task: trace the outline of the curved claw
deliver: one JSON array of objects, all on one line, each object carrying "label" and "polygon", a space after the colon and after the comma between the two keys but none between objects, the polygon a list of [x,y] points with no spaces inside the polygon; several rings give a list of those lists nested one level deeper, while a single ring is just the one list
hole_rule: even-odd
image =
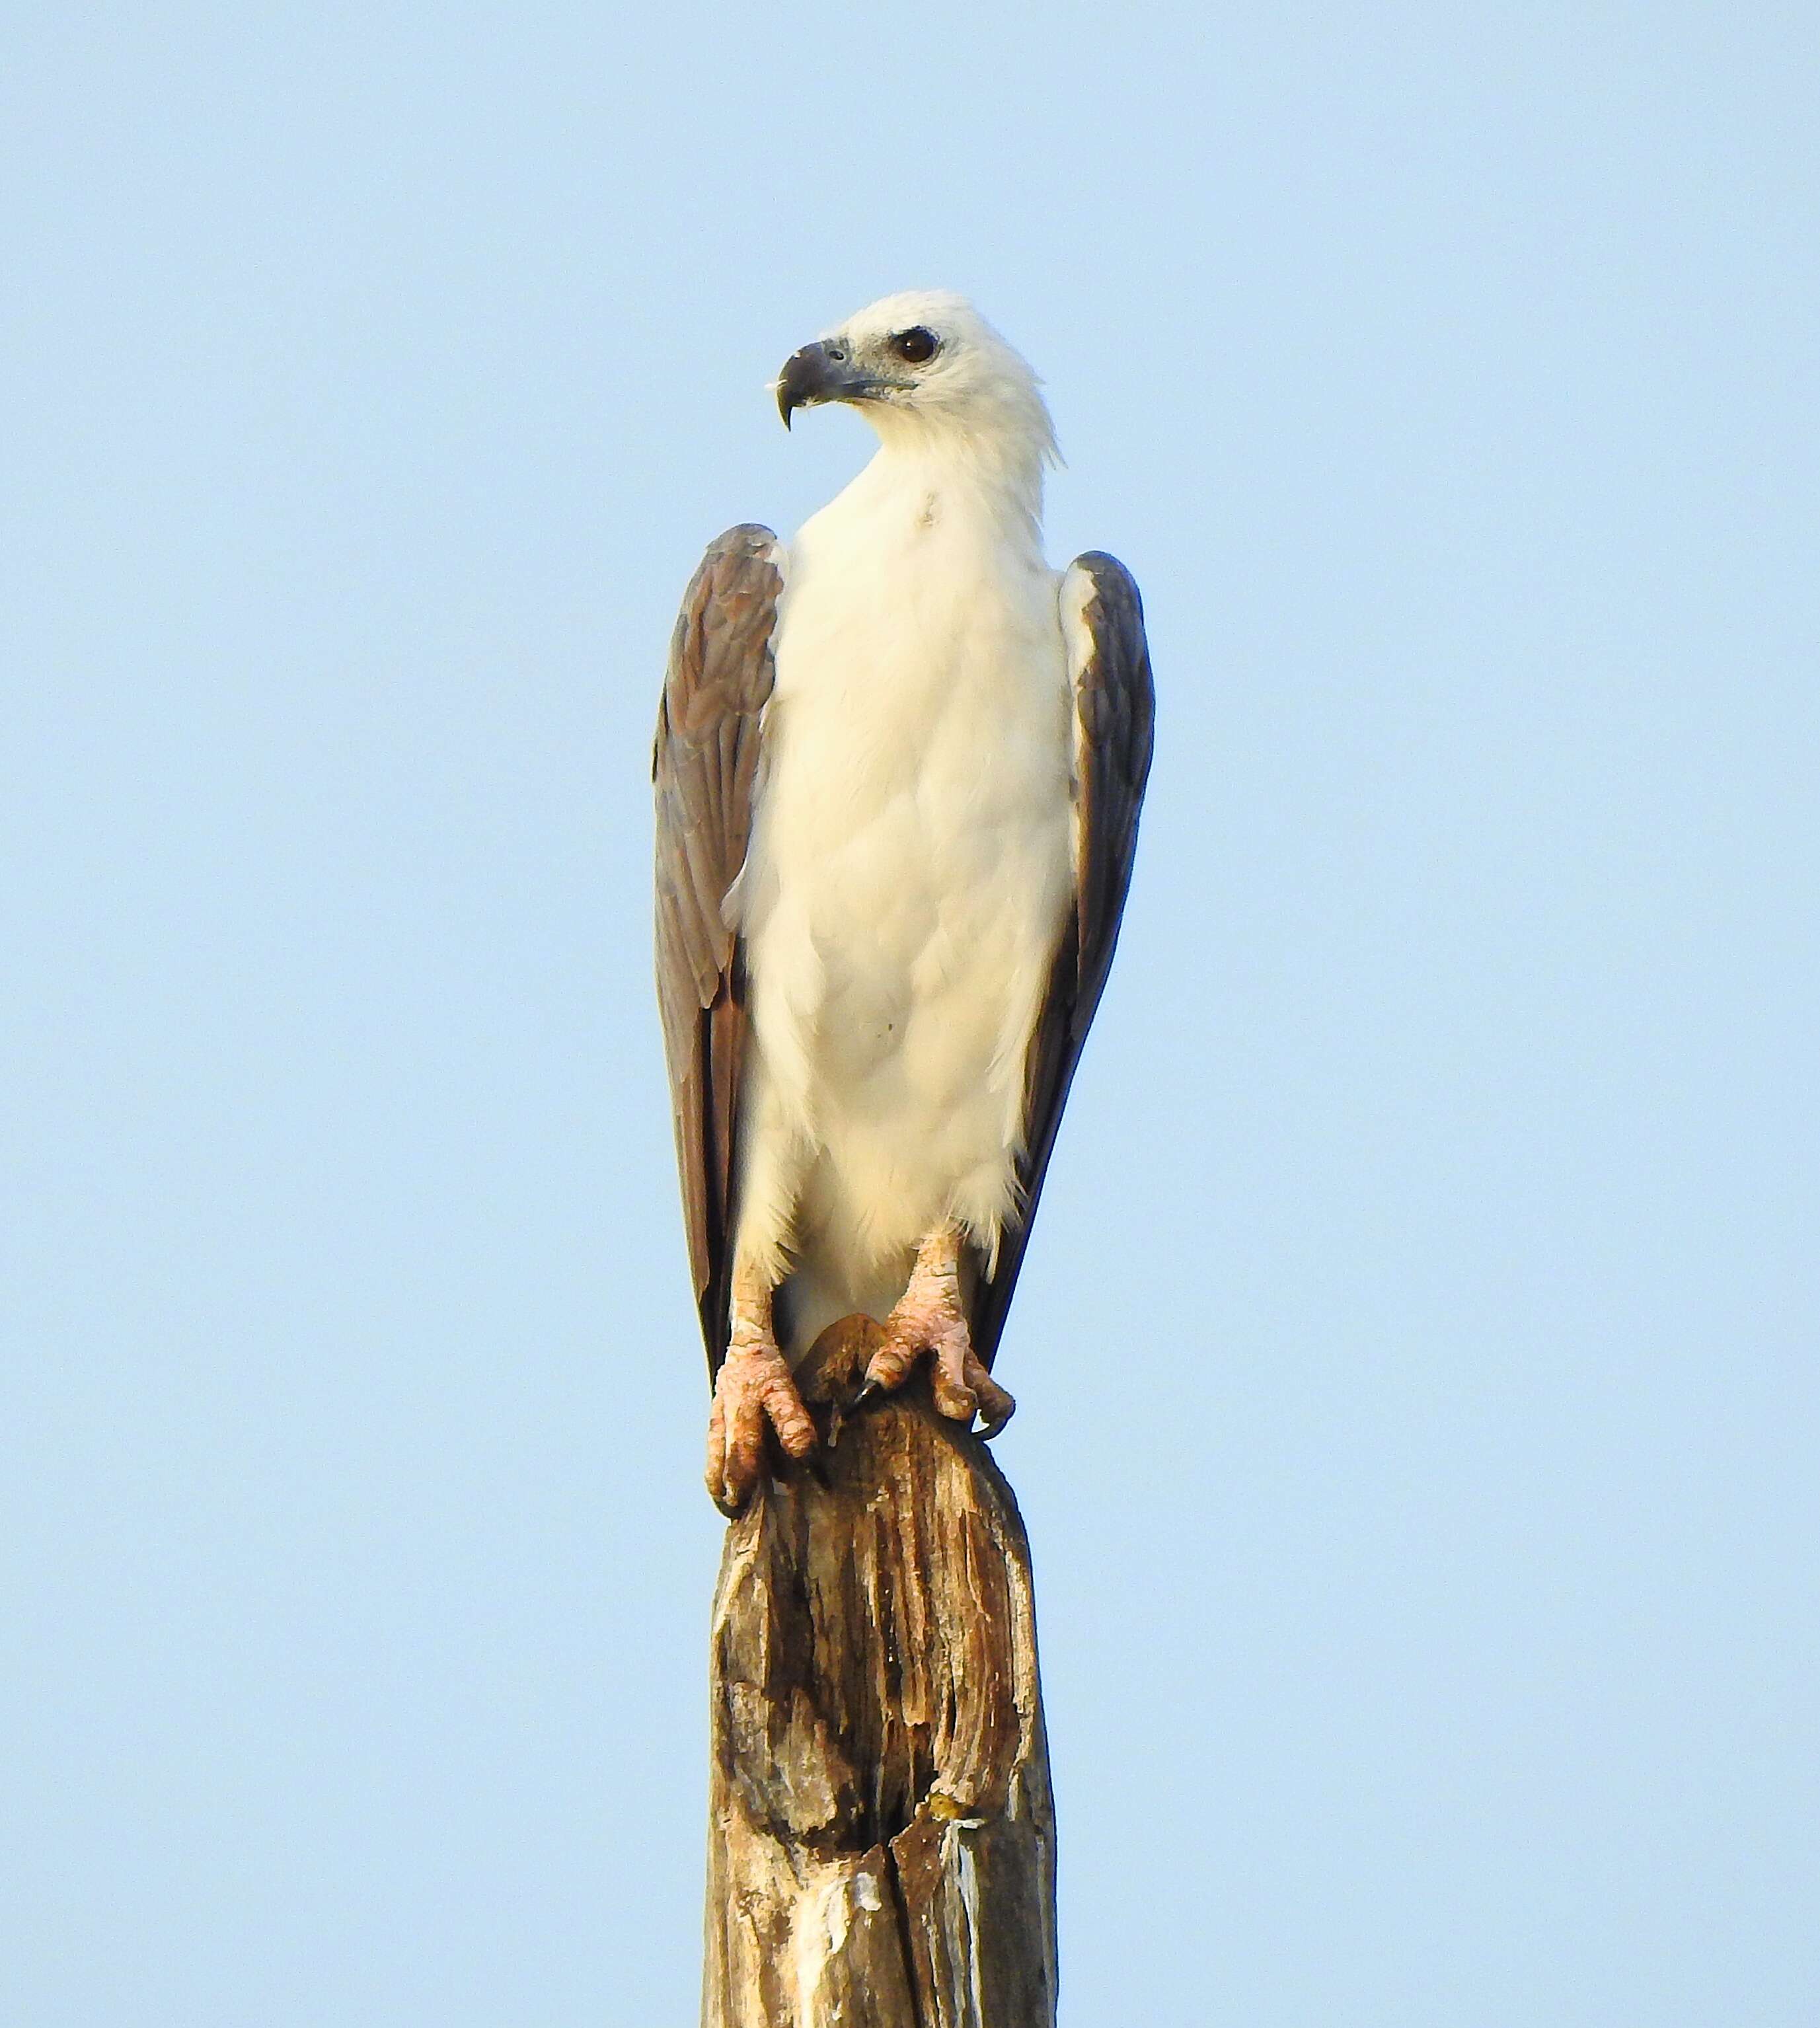
[{"label": "curved claw", "polygon": [[982,1364],[974,1358],[972,1364],[976,1371],[969,1374],[970,1381],[978,1397],[979,1413],[982,1418],[981,1436],[989,1440],[998,1435],[1015,1412],[1015,1397],[994,1381]]}]

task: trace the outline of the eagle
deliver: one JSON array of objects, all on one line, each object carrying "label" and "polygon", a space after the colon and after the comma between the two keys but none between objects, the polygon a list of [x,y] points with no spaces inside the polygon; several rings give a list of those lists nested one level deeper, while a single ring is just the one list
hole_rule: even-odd
[{"label": "eagle", "polygon": [[713,1387],[706,1479],[717,1505],[737,1514],[767,1471],[767,1427],[790,1458],[806,1458],[818,1441],[792,1371],[827,1324],[858,1312],[883,1322],[861,1393],[896,1389],[925,1358],[939,1412],[994,1435],[1015,1404],[990,1373],[1076,1064],[1109,970],[1129,881],[1152,742],[1153,690],[1140,598],[1131,575],[1108,553],[1089,552],[1057,573],[1042,552],[1042,483],[1056,442],[1038,379],[1023,357],[961,296],[914,291],[886,297],[790,357],[773,386],[779,413],[845,402],[871,424],[879,448],[859,476],[786,543],[761,524],[735,526],[711,544],[686,592],[671,642],[655,743],[657,975],[694,1290]]}]

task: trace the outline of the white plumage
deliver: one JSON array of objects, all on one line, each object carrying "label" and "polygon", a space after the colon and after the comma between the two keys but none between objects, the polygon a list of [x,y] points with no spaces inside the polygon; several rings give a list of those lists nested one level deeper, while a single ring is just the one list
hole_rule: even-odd
[{"label": "white plumage", "polygon": [[1054,439],[1034,375],[961,298],[916,292],[886,298],[787,361],[777,385],[779,409],[850,401],[881,439],[867,469],[787,544],[748,524],[712,544],[683,601],[656,743],[659,985],[701,1326],[716,1381],[707,1478],[716,1501],[734,1512],[763,1472],[767,1424],[793,1458],[817,1441],[788,1364],[834,1320],[862,1312],[882,1323],[867,1386],[895,1388],[926,1354],[940,1412],[998,1428],[1015,1404],[989,1372],[1070,1080],[1109,964],[1129,872],[1151,742],[1152,690],[1137,587],[1113,558],[1092,552],[1058,575],[1041,554],[1041,483]]},{"label": "white plumage", "polygon": [[[1049,424],[1027,368],[984,330],[973,350],[975,376],[1008,383],[999,401],[969,403],[970,431],[879,411],[880,450],[855,482],[806,524],[787,551],[751,854],[733,905],[748,945],[753,1029],[744,1118],[742,1209],[737,1249],[779,1276],[793,1263],[786,1305],[789,1339],[800,1349],[830,1320],[855,1310],[888,1313],[922,1238],[951,1216],[989,1255],[1014,1204],[1015,1161],[1023,1145],[1025,1057],[1073,890],[1071,688],[1056,574],[1042,559],[1038,514]],[[953,299],[892,298],[866,315],[882,329],[957,318]],[[981,411],[997,427],[982,441]]]}]

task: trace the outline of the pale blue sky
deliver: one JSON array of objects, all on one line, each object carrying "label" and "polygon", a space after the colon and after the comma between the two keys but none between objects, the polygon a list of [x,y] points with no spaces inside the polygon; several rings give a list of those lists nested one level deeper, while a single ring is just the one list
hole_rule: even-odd
[{"label": "pale blue sky", "polygon": [[764,384],[793,347],[884,291],[958,287],[981,303],[1045,377],[1068,461],[1052,489],[1053,553],[1103,545],[1147,592],[1160,696],[1159,758],[1124,944],[1088,1055],[1004,1354],[1022,1408],[1002,1441],[1037,1560],[1062,1837],[1066,2028],[1810,2028],[1820,2004],[1820,1727],[1816,1695],[1817,17],[1810,6],[1134,8],[368,5],[9,9],[0,75],[0,2007],[20,2028],[598,2028],[694,2018],[705,1760],[705,1628],[720,1524],[700,1490],[705,1370],[694,1341],[648,964],[648,738],[675,601],[705,542],[741,519],[789,527],[855,468],[862,427],[819,414],[786,436]]}]

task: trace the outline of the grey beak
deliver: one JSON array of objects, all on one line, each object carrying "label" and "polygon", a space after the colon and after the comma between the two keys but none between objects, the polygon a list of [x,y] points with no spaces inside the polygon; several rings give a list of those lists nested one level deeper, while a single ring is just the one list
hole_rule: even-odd
[{"label": "grey beak", "polygon": [[779,376],[775,389],[780,415],[787,429],[795,409],[834,401],[861,400],[878,391],[883,383],[854,367],[845,351],[819,342],[802,347],[786,361]]}]

